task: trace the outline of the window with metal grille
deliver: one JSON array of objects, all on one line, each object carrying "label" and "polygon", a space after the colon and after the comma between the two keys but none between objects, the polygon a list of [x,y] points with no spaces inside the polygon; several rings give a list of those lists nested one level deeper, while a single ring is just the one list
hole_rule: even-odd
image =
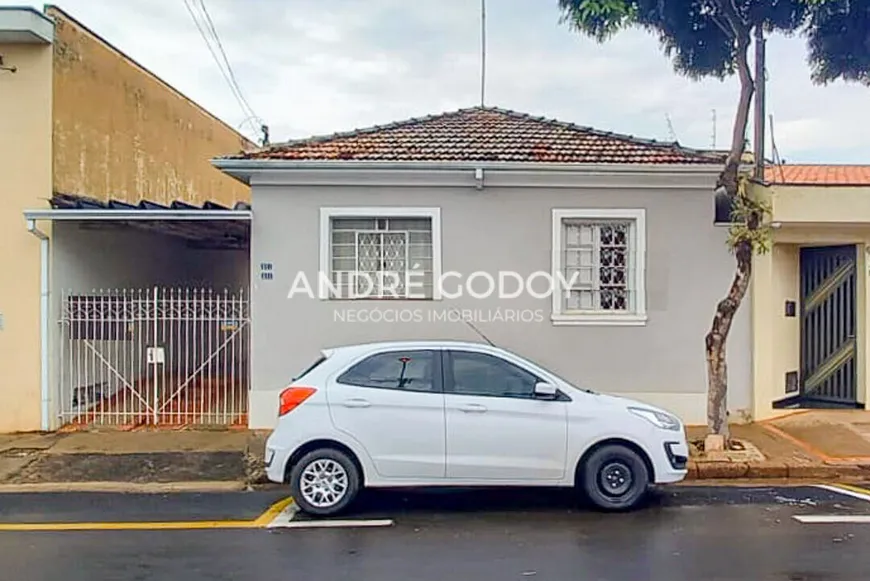
[{"label": "window with metal grille", "polygon": [[633,266],[631,243],[632,222],[627,220],[593,221],[575,219],[563,221],[564,259],[563,275],[570,285],[565,298],[565,311],[632,311],[631,271]]},{"label": "window with metal grille", "polygon": [[554,297],[554,319],[566,322],[588,320],[592,321],[645,320],[644,274],[644,210],[556,210],[554,214],[554,275],[561,274],[558,296]]},{"label": "window with metal grille", "polygon": [[432,219],[427,217],[392,217],[386,218],[333,217],[330,221],[330,240],[331,280],[338,298],[433,298],[433,260]]}]

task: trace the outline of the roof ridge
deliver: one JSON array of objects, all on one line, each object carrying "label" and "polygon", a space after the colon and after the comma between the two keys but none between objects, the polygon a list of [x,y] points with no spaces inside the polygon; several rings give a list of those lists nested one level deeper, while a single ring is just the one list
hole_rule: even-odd
[{"label": "roof ridge", "polygon": [[[271,144],[253,151],[226,157],[231,158],[267,158],[273,156],[300,159],[310,156],[320,159],[348,159],[369,156],[373,159],[395,159],[404,155],[411,159],[420,159],[426,156],[427,146],[430,151],[441,150],[433,154],[443,161],[446,147],[462,148],[462,143],[465,139],[479,147],[489,129],[485,116],[475,117],[475,113],[489,113],[515,121],[490,129],[494,135],[520,138],[519,149],[528,149],[530,142],[523,143],[522,138],[539,140],[550,145],[550,152],[545,154],[532,152],[518,153],[517,144],[512,144],[514,149],[506,153],[489,148],[481,155],[502,159],[506,156],[545,157],[556,163],[565,163],[572,155],[584,159],[594,157],[596,148],[601,158],[612,158],[620,148],[635,149],[628,157],[628,163],[635,162],[642,156],[653,157],[657,154],[674,158],[673,163],[702,163],[717,161],[725,152],[683,146],[677,141],[662,141],[624,133],[613,132],[541,115],[535,115],[502,107],[480,105],[456,109],[343,131],[317,135]],[[466,119],[468,127],[451,123],[450,119],[459,118],[469,115]],[[391,132],[421,126],[420,132]],[[457,154],[464,159],[470,159],[468,151]],[[586,147],[587,153],[581,155],[577,147]]]}]

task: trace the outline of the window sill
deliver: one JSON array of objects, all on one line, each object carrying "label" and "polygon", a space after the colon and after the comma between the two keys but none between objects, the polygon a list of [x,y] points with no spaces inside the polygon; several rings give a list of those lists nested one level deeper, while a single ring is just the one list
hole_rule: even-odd
[{"label": "window sill", "polygon": [[648,318],[646,314],[591,314],[552,314],[550,318],[553,326],[645,326]]}]

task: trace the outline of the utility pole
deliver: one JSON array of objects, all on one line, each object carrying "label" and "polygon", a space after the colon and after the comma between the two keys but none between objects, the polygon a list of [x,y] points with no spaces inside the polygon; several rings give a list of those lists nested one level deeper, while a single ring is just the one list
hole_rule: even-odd
[{"label": "utility pole", "polygon": [[765,146],[765,88],[766,84],[765,65],[765,41],[762,25],[757,25],[755,29],[755,96],[754,119],[754,154],[755,160],[754,177],[759,180],[763,180],[765,162],[764,158]]}]

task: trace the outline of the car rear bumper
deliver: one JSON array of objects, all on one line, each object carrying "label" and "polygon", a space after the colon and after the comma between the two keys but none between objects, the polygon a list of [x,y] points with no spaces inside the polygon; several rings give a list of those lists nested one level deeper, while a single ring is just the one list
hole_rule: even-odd
[{"label": "car rear bumper", "polygon": [[266,468],[266,475],[269,481],[277,483],[285,483],[286,479],[286,466],[291,451],[268,440],[264,455],[264,460]]}]

